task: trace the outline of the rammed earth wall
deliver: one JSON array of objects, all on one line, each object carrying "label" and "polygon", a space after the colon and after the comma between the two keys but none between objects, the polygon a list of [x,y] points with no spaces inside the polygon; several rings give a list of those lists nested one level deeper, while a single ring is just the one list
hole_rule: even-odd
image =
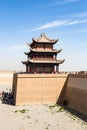
[{"label": "rammed earth wall", "polygon": [[41,104],[41,103],[45,104],[50,103],[54,104],[56,103],[62,89],[65,83],[67,76],[68,75],[61,74],[63,75],[59,74],[14,74],[13,83],[13,93],[15,101],[15,105],[34,104]]},{"label": "rammed earth wall", "polygon": [[57,103],[61,104],[66,105],[78,111],[87,115],[87,76],[85,75],[75,75],[57,74],[14,74],[13,83],[13,93],[15,101],[15,105],[33,104],[53,104]]},{"label": "rammed earth wall", "polygon": [[68,105],[67,106],[72,108],[80,112],[81,113],[83,113],[87,115],[87,75],[76,75],[72,74],[68,76],[66,83],[63,88],[61,92],[60,96],[58,100],[58,103],[63,104],[64,104],[64,103],[66,99],[66,104],[64,105]]}]

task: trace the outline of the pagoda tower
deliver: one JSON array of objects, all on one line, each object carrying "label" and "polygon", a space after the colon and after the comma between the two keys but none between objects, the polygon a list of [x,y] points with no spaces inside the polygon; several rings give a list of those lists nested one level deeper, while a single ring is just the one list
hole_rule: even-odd
[{"label": "pagoda tower", "polygon": [[26,73],[58,73],[59,71],[59,64],[63,63],[65,61],[63,60],[57,60],[57,53],[61,52],[62,50],[63,49],[57,50],[58,49],[53,49],[53,45],[57,43],[58,39],[56,40],[52,40],[50,39],[43,33],[38,39],[32,38],[32,43],[28,44],[30,43],[27,43],[29,47],[30,51],[26,53],[25,51],[25,53],[27,56],[27,61],[22,61],[22,63],[26,65]]}]

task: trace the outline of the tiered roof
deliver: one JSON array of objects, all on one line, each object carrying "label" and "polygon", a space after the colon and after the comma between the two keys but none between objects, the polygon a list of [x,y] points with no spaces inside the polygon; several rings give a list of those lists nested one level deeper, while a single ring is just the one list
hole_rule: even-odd
[{"label": "tiered roof", "polygon": [[27,55],[28,55],[32,53],[32,52],[35,53],[49,53],[47,52],[51,53],[55,53],[53,54],[58,53],[62,51],[62,49],[56,50],[58,49],[48,50],[38,50],[30,48],[30,52],[23,52]]},{"label": "tiered roof", "polygon": [[[56,50],[58,49],[47,49],[49,50],[45,49],[47,50],[43,49],[44,50],[40,49],[42,50],[37,49],[33,49],[32,46],[32,45],[37,44],[55,44],[58,40],[59,39],[53,40],[55,39],[52,40],[45,35],[46,34],[41,34],[41,35],[38,39],[32,38],[32,43],[28,44],[30,43],[27,43],[30,48],[30,51],[26,53],[25,51],[25,54],[29,56],[30,55],[36,53],[34,54],[38,53],[36,54],[40,53],[40,55],[43,54],[48,54],[46,53],[51,54],[53,54],[51,55],[56,54],[62,51],[62,49]],[[29,63],[35,64],[33,63],[38,64],[36,63],[44,64],[42,63],[46,64],[44,63],[49,64],[60,64],[64,62],[66,60],[50,60],[52,61],[48,60],[48,62],[46,59],[46,62],[44,58],[42,62],[42,60],[37,60],[33,59],[35,60],[29,58],[27,61],[24,61],[21,63],[26,64],[31,64]]]},{"label": "tiered roof", "polygon": [[28,42],[29,47],[30,46],[31,46],[35,43],[44,43],[55,44],[58,40],[59,39],[53,40],[55,39],[52,40],[45,35],[45,33],[41,34],[41,35],[38,39],[34,38],[32,38],[32,40],[33,42],[29,44]]},{"label": "tiered roof", "polygon": [[23,64],[32,63],[41,63],[39,64],[45,63],[43,64],[47,63],[45,64],[51,64],[49,63],[54,64],[60,64],[64,62],[66,60],[58,60],[54,61],[56,60],[50,61],[45,60],[47,61],[35,60],[37,61],[33,60],[30,60],[29,58],[28,62],[26,61],[22,62]]}]

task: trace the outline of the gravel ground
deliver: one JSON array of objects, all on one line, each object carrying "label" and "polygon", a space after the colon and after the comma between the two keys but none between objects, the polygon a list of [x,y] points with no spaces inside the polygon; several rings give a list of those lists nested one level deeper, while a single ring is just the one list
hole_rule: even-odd
[{"label": "gravel ground", "polygon": [[62,108],[59,106],[42,105],[38,105],[20,106],[13,106],[5,104],[2,104],[0,101],[0,130],[48,130],[46,129],[53,130],[87,130],[87,124],[80,119],[74,116],[67,112]]}]

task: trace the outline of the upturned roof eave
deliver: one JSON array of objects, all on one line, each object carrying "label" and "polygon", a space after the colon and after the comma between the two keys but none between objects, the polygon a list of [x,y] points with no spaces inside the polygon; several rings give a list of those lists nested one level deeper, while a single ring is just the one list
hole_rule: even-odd
[{"label": "upturned roof eave", "polygon": [[58,42],[58,39],[54,40],[44,41],[39,41],[34,38],[31,39],[33,39],[33,43],[45,43],[43,44],[47,43],[50,44],[54,44]]},{"label": "upturned roof eave", "polygon": [[24,54],[28,55],[34,52],[37,53],[58,53],[62,51],[62,49],[57,50],[55,49],[52,51],[45,50],[47,51],[43,50],[39,51],[41,50],[37,50],[30,48],[30,51],[28,52],[24,52]]},{"label": "upturned roof eave", "polygon": [[51,44],[56,44],[54,43],[58,42],[59,39],[52,39],[51,41],[50,37],[49,39],[44,33],[42,34],[41,35],[38,39],[34,38],[32,38],[32,43],[26,43],[30,46],[33,45],[35,43],[39,43],[46,44],[44,43]]},{"label": "upturned roof eave", "polygon": [[57,38],[56,40],[54,39],[47,38],[49,37],[44,33],[42,33],[40,37],[38,39],[34,38],[31,39],[34,41],[40,43],[55,43],[59,40]]},{"label": "upturned roof eave", "polygon": [[62,49],[56,50],[57,49],[49,50],[36,50],[31,48],[29,49],[33,52],[39,53],[37,52],[44,53],[58,53],[62,51]]},{"label": "upturned roof eave", "polygon": [[29,63],[34,64],[55,64],[58,65],[56,64],[61,64],[66,60],[58,60],[54,62],[50,61],[37,61],[29,60],[27,61],[22,61],[23,64],[28,65]]},{"label": "upturned roof eave", "polygon": [[28,64],[28,61],[22,61],[23,64]]},{"label": "upturned roof eave", "polygon": [[46,64],[44,63],[51,64],[61,64],[66,60],[62,60],[52,61],[34,61],[29,59],[28,62],[33,63],[42,63]]}]

